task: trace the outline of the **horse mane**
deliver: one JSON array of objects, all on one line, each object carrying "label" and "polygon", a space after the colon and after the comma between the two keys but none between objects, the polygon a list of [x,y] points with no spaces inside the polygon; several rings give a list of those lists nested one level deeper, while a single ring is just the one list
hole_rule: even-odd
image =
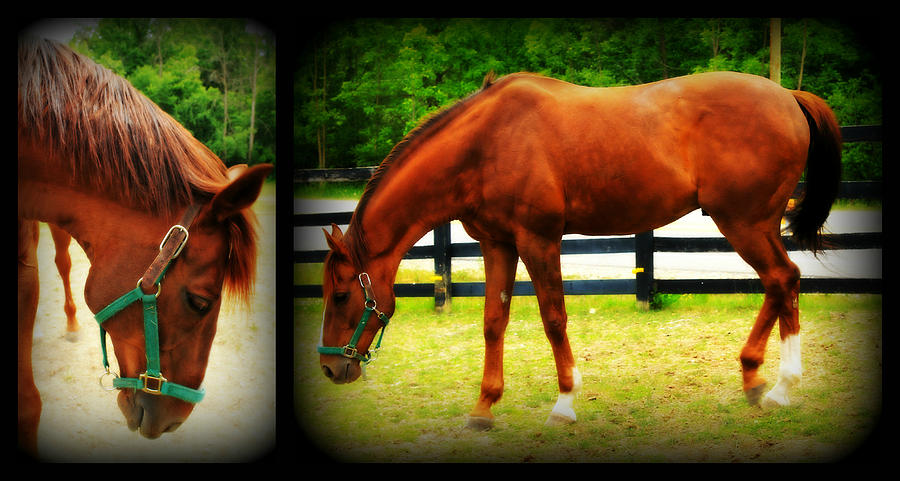
[{"label": "horse mane", "polygon": [[[29,140],[53,153],[47,158],[68,159],[46,167],[59,172],[59,177],[75,185],[84,186],[133,208],[172,215],[179,206],[210,199],[228,183],[226,166],[217,156],[174,119],[120,76],[60,43],[48,39],[18,38],[18,131],[20,139]],[[253,226],[256,217],[246,209],[242,214],[231,218],[228,226],[231,248],[226,286],[244,300],[248,299],[255,271],[256,237]]]},{"label": "horse mane", "polygon": [[[414,143],[434,132],[436,127],[460,112],[463,106],[467,105],[476,97],[497,82],[496,74],[491,70],[485,76],[481,88],[446,108],[438,110],[429,114],[399,142],[391,150],[372,175],[365,188],[355,211],[350,221],[348,232],[356,232],[359,239],[364,242],[362,223],[362,215],[370,199],[391,168]],[[351,249],[351,252],[355,252],[359,249]],[[358,264],[361,259],[354,259]]]}]

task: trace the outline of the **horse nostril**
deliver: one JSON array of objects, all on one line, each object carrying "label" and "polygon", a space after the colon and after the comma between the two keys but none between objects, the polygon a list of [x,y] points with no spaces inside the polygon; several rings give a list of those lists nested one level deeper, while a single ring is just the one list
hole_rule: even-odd
[{"label": "horse nostril", "polygon": [[334,375],[330,368],[327,366],[323,365],[322,368],[324,374],[327,378],[332,379]]}]

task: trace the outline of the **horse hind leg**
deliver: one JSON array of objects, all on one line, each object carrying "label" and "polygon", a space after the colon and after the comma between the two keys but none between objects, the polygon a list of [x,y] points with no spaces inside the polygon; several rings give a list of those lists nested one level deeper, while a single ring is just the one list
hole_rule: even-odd
[{"label": "horse hind leg", "polygon": [[[788,393],[790,389],[799,382],[802,374],[799,326],[799,289],[800,271],[789,258],[781,241],[776,224],[760,236],[760,230],[752,228],[741,229],[719,224],[720,229],[740,256],[757,271],[765,291],[764,302],[740,355],[743,379],[743,390],[751,405],[761,404],[765,407],[789,405]],[[759,367],[763,364],[766,343],[777,319],[781,342],[781,355],[778,381],[770,392],[762,396],[767,383],[759,374]]]},{"label": "horse hind leg", "polygon": [[551,345],[556,365],[559,389],[558,398],[546,422],[547,425],[569,424],[576,421],[576,415],[573,406],[575,398],[582,385],[581,375],[575,364],[566,331],[567,321],[560,265],[560,243],[540,238],[527,243],[520,241],[518,245],[519,252],[532,280],[538,301],[545,333]]},{"label": "horse hind leg", "polygon": [[55,257],[55,261],[58,272],[62,280],[65,298],[64,309],[67,319],[66,338],[71,341],[76,340],[79,327],[75,314],[76,308],[72,294],[70,281],[71,259],[68,249],[72,237],[66,232],[53,224],[49,224],[50,230],[54,243],[56,252]]}]

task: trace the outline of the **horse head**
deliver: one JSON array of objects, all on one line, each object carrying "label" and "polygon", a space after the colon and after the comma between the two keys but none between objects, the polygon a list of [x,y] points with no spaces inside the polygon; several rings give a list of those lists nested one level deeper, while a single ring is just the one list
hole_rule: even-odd
[{"label": "horse head", "polygon": [[[364,271],[358,260],[352,254],[346,238],[338,227],[332,223],[332,233],[325,232],[326,240],[331,250],[326,257],[324,265],[323,294],[324,308],[321,335],[318,350],[323,373],[336,384],[353,382],[362,374],[362,367],[373,360],[380,345],[381,335],[387,324],[394,305],[393,281],[379,270],[376,263],[370,263],[368,272]],[[370,350],[374,341],[376,345]]]},{"label": "horse head", "polygon": [[[240,238],[253,235],[244,213],[258,197],[263,182],[272,169],[269,164],[246,169],[244,165],[229,173],[229,182],[207,202],[201,204],[185,226],[171,224],[169,218],[147,219],[148,227],[115,237],[122,242],[108,242],[101,257],[93,262],[85,287],[86,302],[111,339],[120,371],[114,387],[119,387],[118,404],[132,430],[139,429],[143,436],[153,438],[174,430],[187,419],[195,403],[202,399],[201,383],[204,377],[221,304],[223,286],[253,274],[246,272],[255,259],[254,243]],[[174,232],[183,234],[174,257],[162,255]],[[147,281],[147,273],[154,269],[159,272],[159,282]],[[151,337],[156,337],[156,345],[151,347]],[[124,381],[134,381],[138,385],[129,385]],[[154,267],[161,259],[165,265]]]}]

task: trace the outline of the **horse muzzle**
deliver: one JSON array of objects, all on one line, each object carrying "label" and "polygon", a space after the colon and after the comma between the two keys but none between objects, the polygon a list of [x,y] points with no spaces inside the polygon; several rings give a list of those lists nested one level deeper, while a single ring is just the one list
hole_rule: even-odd
[{"label": "horse muzzle", "polygon": [[360,377],[362,371],[359,360],[347,358],[336,358],[322,361],[321,365],[324,375],[336,384],[343,384],[352,382]]},{"label": "horse muzzle", "polygon": [[137,430],[144,438],[155,439],[167,432],[173,432],[186,420],[193,408],[193,404],[170,397],[150,394],[141,391],[121,390],[118,396],[117,402],[126,420],[128,428],[133,431]]}]

